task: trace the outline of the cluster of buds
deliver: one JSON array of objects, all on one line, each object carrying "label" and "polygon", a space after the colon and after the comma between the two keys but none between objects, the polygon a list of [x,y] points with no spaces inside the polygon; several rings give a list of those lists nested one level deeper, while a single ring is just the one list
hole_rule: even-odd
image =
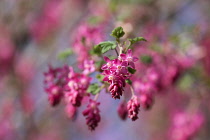
[{"label": "cluster of buds", "polygon": [[138,119],[138,114],[140,106],[140,104],[138,100],[138,97],[137,96],[133,96],[129,101],[127,107],[128,113],[128,117],[132,119],[132,121],[134,121]]}]

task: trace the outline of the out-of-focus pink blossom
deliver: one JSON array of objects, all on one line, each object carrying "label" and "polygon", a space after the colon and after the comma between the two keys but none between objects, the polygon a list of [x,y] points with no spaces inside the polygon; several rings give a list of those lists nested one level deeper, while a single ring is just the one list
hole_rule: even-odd
[{"label": "out-of-focus pink blossom", "polygon": [[95,69],[96,69],[94,65],[94,61],[92,60],[84,60],[84,63],[82,67],[83,71],[83,74],[86,75],[87,75],[95,71]]},{"label": "out-of-focus pink blossom", "polygon": [[202,114],[197,114],[199,113],[193,114],[192,114],[184,112],[180,112],[176,114],[175,114],[173,118],[172,127],[170,131],[170,139],[175,140],[190,140],[197,134],[200,129],[204,121]]},{"label": "out-of-focus pink blossom", "polygon": [[75,52],[78,56],[78,62],[80,63],[84,63],[82,62],[90,57],[89,52],[93,46],[97,44],[103,40],[103,35],[102,31],[103,27],[100,26],[100,25],[96,27],[93,27],[85,23],[83,24],[81,24],[78,28],[76,32],[75,30],[75,37],[73,41],[73,48]]},{"label": "out-of-focus pink blossom", "polygon": [[118,112],[119,117],[123,120],[126,120],[128,114],[127,105],[125,101],[123,103],[122,101],[119,105],[117,110]]},{"label": "out-of-focus pink blossom", "polygon": [[90,101],[88,105],[86,110],[83,111],[83,115],[86,116],[86,123],[91,131],[94,130],[95,130],[95,129],[98,125],[99,121],[100,123],[101,118],[99,113],[100,111],[98,107],[100,103],[90,99]]},{"label": "out-of-focus pink blossom", "polygon": [[81,104],[83,97],[88,95],[88,93],[86,91],[90,83],[91,78],[86,75],[78,73],[75,73],[71,67],[70,73],[69,71],[67,83],[65,87],[65,98],[67,103],[70,103],[75,106],[79,107]]},{"label": "out-of-focus pink blossom", "polygon": [[57,28],[58,28],[61,23],[63,6],[62,0],[61,1],[53,0],[49,0],[44,7],[44,9],[39,17],[33,21],[32,20],[32,24],[29,26],[32,37],[38,42],[43,40],[53,32]]}]

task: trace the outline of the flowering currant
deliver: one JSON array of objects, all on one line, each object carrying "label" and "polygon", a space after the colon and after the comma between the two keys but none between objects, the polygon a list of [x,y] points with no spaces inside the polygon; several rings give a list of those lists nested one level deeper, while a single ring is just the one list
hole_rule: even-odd
[{"label": "flowering currant", "polygon": [[[48,72],[45,74],[45,78],[46,90],[48,94],[50,103],[54,106],[59,103],[62,98],[64,98],[66,105],[65,109],[67,116],[71,119],[75,118],[77,110],[83,103],[82,101],[84,97],[89,98],[89,103],[83,113],[86,118],[86,123],[90,130],[95,130],[99,123],[101,119],[100,115],[100,111],[98,107],[100,103],[96,101],[102,89],[105,88],[111,93],[111,97],[115,99],[120,99],[123,95],[123,102],[121,102],[117,110],[120,118],[124,121],[128,117],[135,121],[138,117],[140,105],[139,97],[134,93],[132,82],[130,79],[135,72],[136,71],[135,62],[137,62],[138,58],[132,55],[132,51],[129,46],[127,47],[122,44],[126,43],[120,43],[120,39],[124,34],[122,27],[118,27],[113,30],[111,35],[116,38],[116,42],[112,41],[102,42],[94,47],[91,51],[92,55],[98,55],[93,57],[89,56],[89,53],[80,54],[79,59],[79,67],[83,71],[79,73],[74,71],[73,67],[69,66],[54,69],[50,67]],[[91,36],[94,34],[97,35],[100,31],[93,29],[89,30],[87,25],[79,29],[82,30],[81,35],[75,40],[74,44],[75,46],[74,50],[78,55],[84,47],[85,45],[87,50],[91,49],[91,46],[94,41]],[[93,59],[100,56],[111,49],[115,49],[117,56],[115,56],[115,59],[111,59],[106,56],[103,57],[106,63],[102,65],[99,65],[97,69],[95,63],[98,59]],[[131,90],[132,95],[131,99],[127,103],[126,100],[127,100],[124,92],[127,84],[128,83]],[[92,83],[90,75],[93,75],[90,73],[95,73],[98,69],[101,74],[98,78],[99,81],[96,83]],[[132,39],[132,44],[140,40]],[[91,99],[91,95],[95,95],[94,99]],[[118,53],[117,46],[119,50],[119,55]]]}]

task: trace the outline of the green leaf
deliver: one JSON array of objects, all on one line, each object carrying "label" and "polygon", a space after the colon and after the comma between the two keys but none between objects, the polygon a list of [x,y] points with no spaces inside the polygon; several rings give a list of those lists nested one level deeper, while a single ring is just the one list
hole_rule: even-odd
[{"label": "green leaf", "polygon": [[104,77],[103,75],[99,74],[95,76],[97,77],[95,78],[97,78],[101,83]]},{"label": "green leaf", "polygon": [[101,89],[100,90],[100,86],[96,83],[94,83],[90,85],[89,86],[87,90],[87,92],[92,94],[95,95],[99,93]]},{"label": "green leaf", "polygon": [[105,53],[110,50],[113,49],[115,49],[117,45],[116,44],[114,41],[108,41],[104,42],[101,42],[101,43],[96,46],[98,46],[102,48],[101,53]]},{"label": "green leaf", "polygon": [[101,56],[99,55],[103,54],[101,52],[102,48],[100,46],[96,45],[97,46],[94,46],[92,50],[91,49],[90,54],[95,55]]},{"label": "green leaf", "polygon": [[153,62],[153,58],[149,55],[142,55],[141,57],[140,55],[140,60],[141,58],[142,63],[147,64],[151,64]]},{"label": "green leaf", "polygon": [[137,42],[142,41],[147,41],[145,38],[141,37],[137,37],[132,39],[127,39],[130,41],[131,45]]},{"label": "green leaf", "polygon": [[132,85],[132,81],[129,79],[124,80],[127,82],[125,83],[129,83],[127,84]]},{"label": "green leaf", "polygon": [[110,35],[118,39],[124,36],[125,32],[124,32],[122,27],[118,27],[114,29]]},{"label": "green leaf", "polygon": [[58,58],[59,60],[63,60],[68,59],[66,58],[73,54],[73,51],[71,49],[67,49],[58,54]]},{"label": "green leaf", "polygon": [[128,66],[128,71],[132,74],[133,74],[137,71],[136,70],[129,67]]}]

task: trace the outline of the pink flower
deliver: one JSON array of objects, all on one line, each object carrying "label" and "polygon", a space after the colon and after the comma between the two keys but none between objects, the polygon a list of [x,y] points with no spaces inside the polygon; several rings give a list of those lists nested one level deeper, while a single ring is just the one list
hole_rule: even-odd
[{"label": "pink flower", "polygon": [[128,102],[127,104],[128,116],[128,117],[132,119],[132,121],[134,121],[138,119],[138,115],[140,106],[140,104],[139,100],[137,96],[133,96]]},{"label": "pink flower", "polygon": [[103,65],[102,65],[101,69],[104,70],[109,70],[112,65],[113,65],[113,61],[108,58],[109,57],[104,56],[105,63],[106,61],[107,63]]},{"label": "pink flower", "polygon": [[95,71],[94,61],[92,60],[86,60],[88,59],[84,60],[84,62],[82,68],[84,69],[83,74],[86,75],[87,75]]},{"label": "pink flower", "polygon": [[86,93],[86,91],[90,83],[91,78],[86,76],[86,75],[78,73],[75,73],[71,67],[70,66],[70,70],[68,75],[67,82],[65,86],[65,98],[67,103],[70,103],[75,106],[79,107],[81,104],[82,100],[84,96],[88,95],[88,93]]},{"label": "pink flower", "polygon": [[66,92],[65,93],[65,99],[67,103],[71,103],[73,106],[77,107],[81,106],[82,98],[83,100],[83,95],[79,92],[76,90],[71,90]]},{"label": "pink flower", "polygon": [[127,65],[125,61],[121,61],[118,59],[114,59],[113,62],[113,64],[110,68],[110,70],[116,72],[117,74],[126,76],[129,75],[128,71],[126,67],[127,67]]},{"label": "pink flower", "polygon": [[127,52],[127,54],[119,54],[121,55],[117,58],[120,60],[127,62],[127,65],[132,68],[135,69],[135,65],[134,62],[135,62],[139,59],[137,57],[133,56],[132,55],[132,51],[130,48]]},{"label": "pink flower", "polygon": [[46,91],[48,94],[48,100],[52,106],[55,106],[60,103],[60,101],[63,95],[63,93],[59,86],[53,85],[51,86],[50,87],[46,89]]},{"label": "pink flower", "polygon": [[91,131],[94,130],[96,130],[94,129],[98,126],[98,122],[99,123],[101,118],[99,113],[100,111],[98,108],[98,107],[100,103],[90,99],[89,104],[87,107],[87,109],[83,111],[83,115],[86,116],[86,123]]}]

